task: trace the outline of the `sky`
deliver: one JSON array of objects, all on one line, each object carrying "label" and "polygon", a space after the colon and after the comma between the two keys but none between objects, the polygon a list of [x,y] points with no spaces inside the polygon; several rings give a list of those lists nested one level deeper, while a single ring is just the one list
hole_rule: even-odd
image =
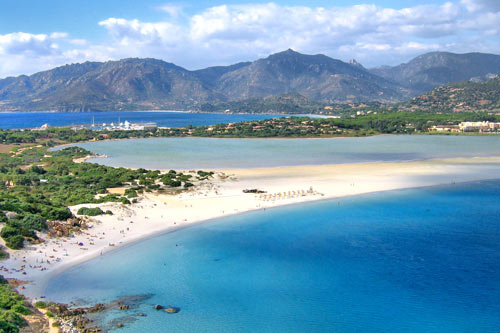
[{"label": "sky", "polygon": [[450,1],[428,0],[372,0],[367,2],[339,0],[242,1],[234,0],[199,1],[121,0],[1,0],[0,5],[0,78],[33,73],[66,64],[90,61],[103,61],[134,57],[161,59],[192,70],[218,65],[227,65],[243,61],[252,61],[290,48],[305,54],[324,54],[344,61],[355,59],[366,67],[401,64],[423,53],[435,51],[500,53],[500,0],[462,0]]}]

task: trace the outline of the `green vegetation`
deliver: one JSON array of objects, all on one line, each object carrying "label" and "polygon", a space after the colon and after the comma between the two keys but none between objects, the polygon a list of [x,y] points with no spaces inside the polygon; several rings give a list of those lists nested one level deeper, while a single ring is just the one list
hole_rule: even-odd
[{"label": "green vegetation", "polygon": [[135,189],[131,188],[127,189],[126,189],[124,194],[125,194],[127,198],[134,198],[138,197],[137,191]]},{"label": "green vegetation", "polygon": [[209,172],[201,171],[201,170],[197,172],[198,176],[200,179],[203,178],[209,177],[213,176],[214,172]]},{"label": "green vegetation", "polygon": [[291,117],[258,121],[243,122],[235,124],[225,124],[194,128],[191,132],[191,136],[224,137],[320,137],[343,136],[363,136],[379,134],[402,134],[425,133],[434,125],[458,124],[462,121],[480,121],[484,120],[499,121],[500,117],[495,115],[489,115],[485,113],[460,113],[438,114],[419,112],[406,113],[400,112],[389,112],[373,113],[343,118],[325,118]]},{"label": "green vegetation", "polygon": [[4,260],[9,258],[10,257],[8,252],[5,251],[3,247],[0,247],[0,260]]},{"label": "green vegetation", "polygon": [[77,215],[96,216],[105,214],[109,215],[113,215],[112,211],[108,210],[104,211],[100,208],[99,207],[91,208],[86,207],[82,207],[78,209],[77,214]]},{"label": "green vegetation", "polygon": [[101,215],[106,213],[99,207],[92,208],[84,207],[82,207],[78,209],[77,214],[79,215],[96,216]]},{"label": "green vegetation", "polygon": [[42,301],[37,301],[34,305],[36,308],[43,309],[47,308],[48,304],[46,302]]},{"label": "green vegetation", "polygon": [[2,234],[2,238],[4,238],[6,246],[10,248],[15,250],[23,248],[25,239],[22,230],[16,231],[18,230],[15,231],[21,233],[19,234],[15,234],[8,237],[5,237],[3,233]]},{"label": "green vegetation", "polygon": [[[117,168],[87,163],[75,163],[73,159],[88,156],[90,152],[78,147],[70,147],[48,153],[46,147],[33,146],[28,149],[24,147],[11,154],[0,154],[0,222],[6,223],[0,234],[10,249],[21,249],[26,242],[39,242],[36,232],[48,230],[48,221],[66,221],[75,217],[67,207],[73,205],[91,203],[118,202],[129,205],[131,199],[146,191],[155,191],[181,187],[188,188],[194,185],[189,181],[192,176],[172,171],[163,176],[158,170],[153,171],[142,169],[134,170],[123,168]],[[109,210],[105,212],[98,208],[81,207],[76,214],[81,215],[94,216],[102,214],[113,214]],[[128,186],[124,196],[110,193],[106,189]],[[67,131],[61,131],[64,137]],[[23,133],[29,135],[28,131]]]},{"label": "green vegetation", "polygon": [[485,82],[472,82],[468,81],[455,83],[439,87],[423,95],[417,97],[406,103],[403,103],[399,109],[402,111],[410,110],[416,110],[432,112],[454,112],[479,111],[500,112],[500,78],[496,78]]},{"label": "green vegetation", "polygon": [[0,275],[0,332],[13,333],[19,332],[20,328],[27,326],[26,322],[22,316],[30,314],[31,310],[27,304],[23,296],[14,291],[5,279]]}]

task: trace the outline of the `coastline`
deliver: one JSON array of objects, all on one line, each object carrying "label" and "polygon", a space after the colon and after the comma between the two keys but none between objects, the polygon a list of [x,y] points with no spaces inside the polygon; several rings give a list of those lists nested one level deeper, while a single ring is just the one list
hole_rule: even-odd
[{"label": "coastline", "polygon": [[[10,251],[11,258],[0,263],[4,268],[3,276],[31,281],[21,292],[31,298],[37,298],[43,295],[44,288],[50,278],[67,269],[105,253],[129,244],[200,222],[250,211],[306,202],[391,190],[431,186],[489,179],[500,179],[500,157],[471,158],[439,159],[419,161],[297,166],[273,168],[237,169],[216,170],[214,179],[191,191],[176,195],[164,195],[148,194],[141,196],[138,203],[126,206],[117,203],[89,204],[70,207],[74,213],[82,206],[93,207],[97,206],[113,211],[114,215],[104,215],[90,218],[92,227],[72,238],[49,239],[42,235],[46,242],[20,251]],[[254,189],[266,190],[266,194],[243,193],[243,189]]]}]

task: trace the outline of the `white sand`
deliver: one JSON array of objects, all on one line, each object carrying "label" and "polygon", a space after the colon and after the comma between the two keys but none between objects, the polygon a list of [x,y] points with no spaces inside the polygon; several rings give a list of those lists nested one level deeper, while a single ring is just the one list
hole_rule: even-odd
[{"label": "white sand", "polygon": [[[177,195],[160,195],[148,194],[140,198],[138,204],[124,205],[113,203],[86,206],[99,206],[104,210],[110,209],[115,215],[105,215],[94,218],[91,228],[71,238],[50,239],[45,235],[41,235],[47,242],[22,251],[10,251],[11,258],[0,263],[1,275],[31,282],[21,292],[33,298],[43,295],[43,289],[49,278],[74,265],[126,244],[179,226],[227,215],[253,210],[314,200],[396,189],[426,186],[487,179],[500,179],[500,158],[473,158],[391,163],[375,163],[311,166],[306,166],[237,170],[219,170],[230,176],[224,179],[218,176],[211,181],[192,191]],[[241,190],[254,188],[267,191],[266,195],[246,194]],[[80,206],[70,207],[74,213]]]}]

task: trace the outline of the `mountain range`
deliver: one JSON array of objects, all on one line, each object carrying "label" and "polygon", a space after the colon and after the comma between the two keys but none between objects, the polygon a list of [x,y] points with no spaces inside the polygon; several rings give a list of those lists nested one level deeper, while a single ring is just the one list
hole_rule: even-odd
[{"label": "mountain range", "polygon": [[200,109],[201,104],[226,102],[291,94],[298,94],[310,100],[333,103],[366,102],[370,101],[389,102],[404,101],[447,83],[472,79],[478,81],[500,72],[500,56],[480,53],[458,54],[439,52],[425,54],[399,66],[367,69],[354,60],[345,62],[322,55],[305,55],[290,49],[252,62],[244,62],[228,66],[218,66],[192,71],[161,60],[132,58],[115,61],[71,64],[27,76],[10,77],[0,80],[0,111],[34,111],[55,110],[60,111],[182,109]]},{"label": "mountain range", "polygon": [[468,80],[481,81],[487,80],[490,76],[495,75],[500,73],[500,56],[492,54],[477,53],[457,54],[446,52],[432,52],[417,57],[407,63],[392,67],[387,66],[371,69],[372,73],[380,76],[394,82],[398,83],[411,91],[413,95],[419,95],[427,92],[437,87],[453,82],[468,81]]}]

